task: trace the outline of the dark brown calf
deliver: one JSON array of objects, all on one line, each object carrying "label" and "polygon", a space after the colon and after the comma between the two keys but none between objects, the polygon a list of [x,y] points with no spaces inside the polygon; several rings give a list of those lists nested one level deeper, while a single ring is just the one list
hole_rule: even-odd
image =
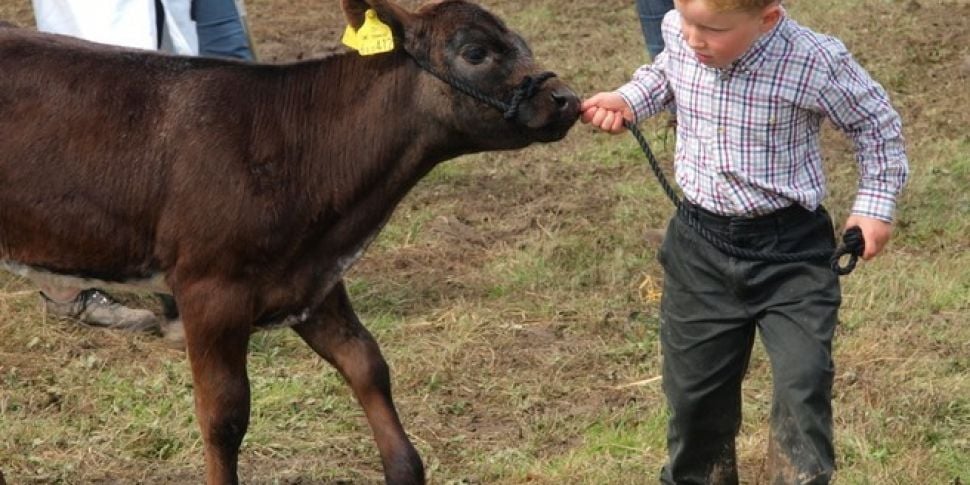
[{"label": "dark brown calf", "polygon": [[460,93],[420,68],[416,60],[491,97],[507,101],[521,80],[538,72],[525,41],[480,7],[458,0],[440,2],[411,13],[386,0],[342,0],[350,23],[358,27],[368,7],[394,28],[396,51],[366,58],[353,53],[288,65],[257,65],[120,50],[19,29],[0,29],[0,265],[43,282],[65,275],[105,282],[140,282],[175,295],[183,317],[210,484],[235,483],[238,449],[249,420],[249,388],[246,370],[246,347],[252,329],[281,323],[290,326],[345,377],[365,411],[377,441],[388,483],[423,483],[423,463],[406,436],[392,402],[388,368],[375,341],[356,318],[341,278],[367,247],[406,192],[437,163],[465,153],[516,148],[564,137],[578,115],[578,98],[556,78],[546,81],[507,121],[501,112]]}]

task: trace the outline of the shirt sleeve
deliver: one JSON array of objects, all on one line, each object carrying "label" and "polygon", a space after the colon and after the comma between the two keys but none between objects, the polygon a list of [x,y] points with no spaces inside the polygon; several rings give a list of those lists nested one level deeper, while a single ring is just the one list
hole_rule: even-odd
[{"label": "shirt sleeve", "polygon": [[664,71],[662,63],[666,60],[667,52],[665,51],[660,53],[652,64],[645,65],[636,70],[631,81],[618,88],[616,92],[624,99],[634,112],[636,122],[639,122],[656,114],[663,110],[673,101]]},{"label": "shirt sleeve", "polygon": [[851,213],[889,222],[893,220],[896,198],[907,180],[909,171],[899,115],[893,108],[884,89],[867,74],[854,60],[848,52],[843,52],[835,58],[829,78],[820,92],[818,100],[821,108],[834,125],[852,139],[856,149],[856,158],[859,169],[859,187]]},{"label": "shirt sleeve", "polygon": [[657,55],[652,64],[644,65],[635,71],[630,81],[616,90],[633,110],[637,123],[673,105],[674,101],[673,93],[667,80],[666,67],[671,54],[676,49],[680,29],[679,24],[679,18],[675,10],[671,10],[664,18],[662,26],[662,32],[665,43],[665,49]]}]

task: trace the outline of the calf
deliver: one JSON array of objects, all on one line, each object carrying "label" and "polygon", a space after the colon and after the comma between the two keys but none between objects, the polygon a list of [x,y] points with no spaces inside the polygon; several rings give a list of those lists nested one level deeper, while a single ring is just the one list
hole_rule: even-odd
[{"label": "calf", "polygon": [[360,26],[369,7],[392,28],[397,48],[390,53],[364,57],[351,53],[287,65],[259,65],[122,50],[20,29],[0,29],[0,264],[39,281],[73,277],[72,286],[131,282],[174,295],[182,314],[194,385],[196,411],[204,442],[207,484],[237,483],[237,454],[249,420],[249,387],[246,368],[247,343],[252,329],[275,325],[288,325],[344,376],[364,410],[375,437],[388,483],[423,483],[423,464],[403,429],[392,401],[388,368],[377,345],[353,311],[341,277],[369,245],[407,191],[436,164],[465,153],[512,149],[563,138],[578,116],[578,98],[558,79],[539,74],[527,44],[493,15],[463,0],[445,0],[410,12],[387,0],[342,0],[343,9],[351,25]]}]

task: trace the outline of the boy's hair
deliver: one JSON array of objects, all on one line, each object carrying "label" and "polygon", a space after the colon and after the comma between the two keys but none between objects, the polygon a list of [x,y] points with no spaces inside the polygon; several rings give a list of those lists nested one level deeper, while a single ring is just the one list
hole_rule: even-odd
[{"label": "boy's hair", "polygon": [[757,11],[776,3],[781,3],[781,0],[704,0],[710,7],[716,11],[726,12],[731,11]]}]

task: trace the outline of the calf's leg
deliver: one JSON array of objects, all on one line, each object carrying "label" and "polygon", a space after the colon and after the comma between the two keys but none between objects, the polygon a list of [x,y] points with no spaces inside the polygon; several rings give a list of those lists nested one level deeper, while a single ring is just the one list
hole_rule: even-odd
[{"label": "calf's leg", "polygon": [[389,370],[376,342],[367,330],[363,327],[353,310],[344,287],[341,282],[331,292],[322,306],[309,321],[292,327],[308,345],[337,369],[349,384],[362,407],[374,434],[382,458],[386,483],[391,484],[424,484],[424,469],[419,455],[407,437],[394,406],[391,394]]},{"label": "calf's leg", "polygon": [[237,469],[238,450],[248,426],[250,407],[250,391],[246,368],[246,356],[252,315],[251,300],[245,291],[233,291],[233,286],[213,281],[193,284],[178,294],[185,329],[186,345],[193,377],[196,414],[201,430],[204,444],[206,464],[206,484],[211,485],[238,484]]}]

